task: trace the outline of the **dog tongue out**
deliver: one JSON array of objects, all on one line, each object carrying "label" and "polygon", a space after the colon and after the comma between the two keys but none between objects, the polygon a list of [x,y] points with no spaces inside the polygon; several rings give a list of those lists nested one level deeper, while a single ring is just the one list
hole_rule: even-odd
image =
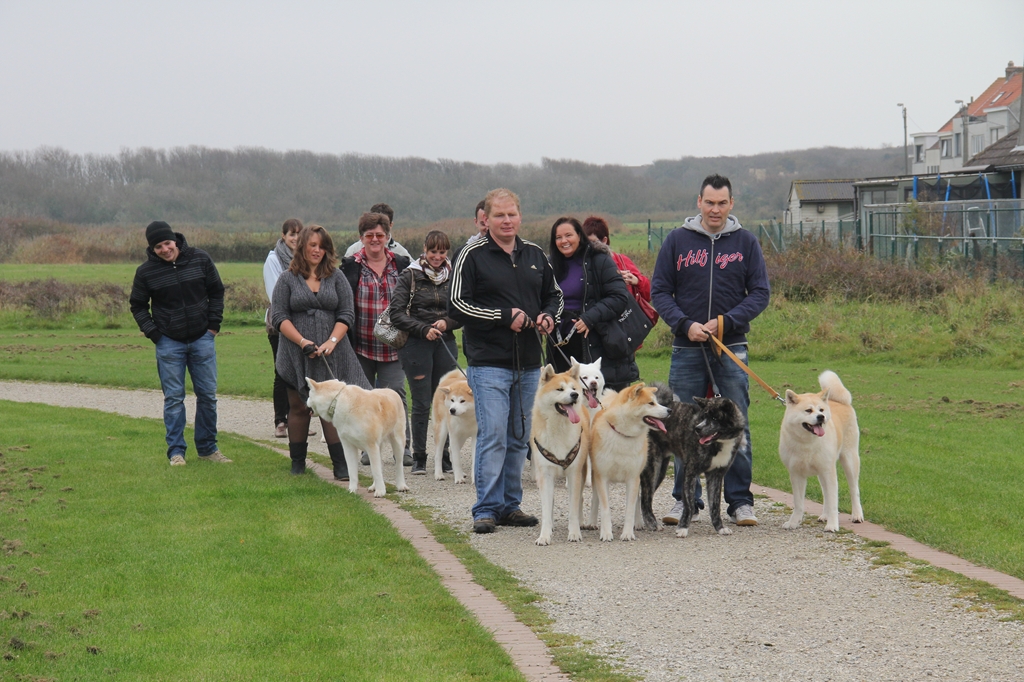
[{"label": "dog tongue out", "polygon": [[567,416],[572,424],[576,424],[580,422],[580,418],[573,405],[570,404],[565,406]]},{"label": "dog tongue out", "polygon": [[645,417],[643,421],[649,425],[654,426],[664,433],[667,433],[666,427],[662,421],[656,418],[652,417]]},{"label": "dog tongue out", "polygon": [[819,437],[824,437],[824,428],[820,425],[816,424],[811,427],[812,433]]},{"label": "dog tongue out", "polygon": [[586,390],[585,389],[584,394],[587,398],[588,402],[588,406],[592,409],[597,409],[600,405],[596,397],[596,391]]}]

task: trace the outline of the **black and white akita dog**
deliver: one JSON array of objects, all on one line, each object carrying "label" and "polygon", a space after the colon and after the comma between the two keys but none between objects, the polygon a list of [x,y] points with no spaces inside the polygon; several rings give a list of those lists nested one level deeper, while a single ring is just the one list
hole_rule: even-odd
[{"label": "black and white akita dog", "polygon": [[690,521],[696,513],[695,487],[700,474],[705,475],[711,520],[716,531],[723,536],[731,532],[721,521],[721,498],[725,475],[745,442],[746,423],[738,406],[726,398],[694,398],[695,404],[684,403],[665,385],[655,384],[658,389],[656,400],[670,409],[670,416],[663,420],[667,432],[652,431],[649,435],[647,463],[641,477],[641,506],[644,527],[648,530],[658,530],[659,524],[653,512],[653,494],[664,480],[669,462],[677,455],[682,459],[684,510],[676,532],[677,537],[687,537]]}]

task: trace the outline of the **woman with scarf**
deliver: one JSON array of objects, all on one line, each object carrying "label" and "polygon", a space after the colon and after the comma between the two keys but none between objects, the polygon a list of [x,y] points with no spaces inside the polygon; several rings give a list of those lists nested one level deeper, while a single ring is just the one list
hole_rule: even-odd
[{"label": "woman with scarf", "polygon": [[[274,288],[280,275],[289,268],[303,225],[300,220],[292,218],[285,221],[282,227],[282,236],[278,239],[274,250],[270,251],[263,268],[263,275],[268,301],[272,301]],[[287,438],[287,423],[289,407],[286,384],[275,368],[273,391],[275,438]],[[271,311],[268,307],[265,317],[265,324],[275,363],[277,359],[279,344],[279,333],[271,322]]]},{"label": "woman with scarf", "polygon": [[[397,352],[409,384],[412,397],[412,475],[426,474],[426,439],[433,395],[442,377],[457,366],[458,350],[453,331],[458,325],[448,314],[447,306],[450,292],[451,264],[447,257],[451,245],[446,233],[437,230],[427,233],[422,255],[401,274],[392,297],[392,322],[398,329],[410,333],[406,345]],[[443,459],[443,472],[451,471],[448,447],[446,443]]]}]

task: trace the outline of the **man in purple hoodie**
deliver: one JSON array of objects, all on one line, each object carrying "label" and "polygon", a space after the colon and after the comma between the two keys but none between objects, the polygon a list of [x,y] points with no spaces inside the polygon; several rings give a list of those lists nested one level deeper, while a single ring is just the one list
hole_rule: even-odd
[{"label": "man in purple hoodie", "polygon": [[[669,386],[682,401],[690,402],[694,396],[705,397],[712,376],[722,395],[736,403],[746,419],[749,405],[749,380],[743,370],[724,353],[720,356],[700,346],[718,332],[718,316],[722,316],[722,340],[745,364],[748,360],[746,335],[751,321],[768,306],[770,291],[764,258],[757,238],[742,227],[730,213],[734,205],[731,184],[727,178],[714,173],[703,180],[698,200],[700,213],[669,233],[659,252],[652,281],[651,303],[675,335],[669,375]],[[752,464],[749,424],[746,430],[746,445],[738,454],[725,478],[724,493],[730,520],[740,526],[757,525],[751,490]],[[678,455],[675,460],[674,507],[663,519],[665,524],[676,525],[682,515],[681,462]],[[698,482],[696,499],[698,508],[704,507]],[[709,378],[705,355],[712,371]]]}]

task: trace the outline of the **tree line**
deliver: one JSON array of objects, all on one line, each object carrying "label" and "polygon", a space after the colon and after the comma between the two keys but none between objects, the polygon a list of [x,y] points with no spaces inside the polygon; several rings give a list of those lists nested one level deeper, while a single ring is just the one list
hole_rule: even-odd
[{"label": "tree line", "polygon": [[520,194],[527,214],[552,215],[575,212],[595,212],[627,219],[671,219],[695,213],[695,197],[701,179],[714,171],[731,177],[737,199],[737,215],[748,222],[782,215],[792,179],[849,178],[898,174],[903,167],[901,148],[863,149],[823,148],[732,157],[686,157],[635,167],[543,158],[539,165],[481,164],[443,159],[399,158],[350,154],[337,155],[298,151],[279,152],[261,148],[216,149],[194,146],[168,149],[126,149],[115,155],[77,154],[52,146],[24,152],[0,152],[0,218],[37,217],[79,225],[147,223],[154,218],[194,224],[228,224],[257,229],[272,228],[291,215],[331,225],[352,225],[370,205],[382,201],[392,204],[404,225],[468,216],[488,189],[505,185]]}]

